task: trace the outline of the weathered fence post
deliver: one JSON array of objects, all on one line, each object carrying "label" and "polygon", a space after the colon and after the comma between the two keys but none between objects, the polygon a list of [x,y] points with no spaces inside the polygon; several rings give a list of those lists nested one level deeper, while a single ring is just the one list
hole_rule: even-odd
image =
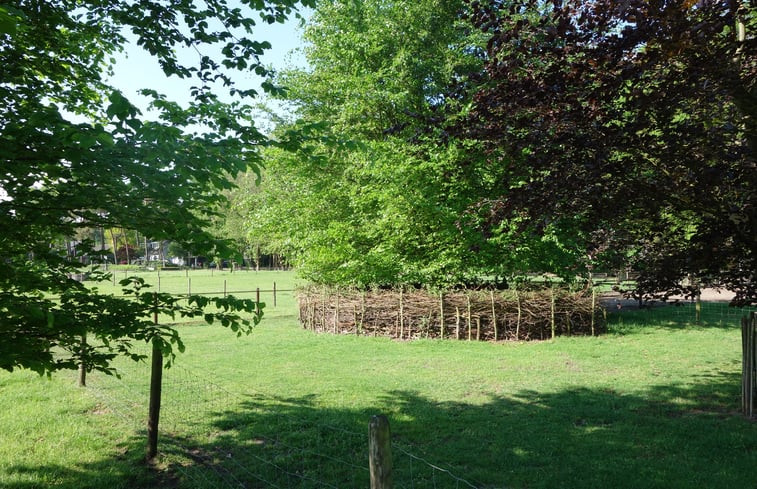
[{"label": "weathered fence post", "polygon": [[591,316],[591,335],[595,337],[595,320],[596,298],[596,288],[592,286],[592,293]]},{"label": "weathered fence post", "polygon": [[515,335],[516,342],[519,338],[520,324],[521,326],[522,311],[520,295],[517,289],[515,291],[517,306],[516,330]]},{"label": "weathered fence post", "polygon": [[386,416],[380,415],[371,417],[369,428],[369,455],[370,489],[389,489],[393,488],[392,471],[391,438],[389,422]]},{"label": "weathered fence post", "polygon": [[402,339],[404,334],[404,315],[403,292],[403,287],[400,287],[399,296],[399,339]]},{"label": "weathered fence post", "polygon": [[467,324],[467,341],[471,341],[472,318],[471,315],[471,304],[470,293],[466,292],[466,300],[467,312],[466,316]]},{"label": "weathered fence post", "polygon": [[742,362],[742,411],[745,416],[750,419],[754,417],[755,393],[755,388],[757,385],[757,364],[755,360],[757,356],[757,312],[752,312],[749,317],[742,317],[742,351],[743,355]]},{"label": "weathered fence post", "polygon": [[696,324],[699,324],[701,321],[701,313],[702,307],[701,296],[701,292],[697,294],[695,302],[695,310]]},{"label": "weathered fence post", "polygon": [[340,308],[340,291],[338,286],[336,289],[336,297],[335,312],[333,318],[333,332],[335,335],[338,331],[339,318]]},{"label": "weathered fence post", "polygon": [[460,338],[460,314],[459,307],[455,306],[455,316],[456,322],[455,320],[456,339],[459,340]]},{"label": "weathered fence post", "polygon": [[555,339],[556,335],[556,331],[555,308],[555,294],[554,287],[550,288],[551,306],[551,339]]},{"label": "weathered fence post", "polygon": [[[160,412],[162,384],[163,357],[159,338],[152,339],[152,357],[149,408],[148,419],[148,442],[147,459],[153,459],[157,454],[158,431]],[[157,293],[154,296],[154,311],[153,316],[154,324],[158,325],[158,298]]]},{"label": "weathered fence post", "polygon": [[365,296],[365,291],[361,291],[361,313],[359,327],[358,332],[362,333],[365,316],[366,305]]},{"label": "weathered fence post", "polygon": [[[86,364],[82,357],[80,360],[78,374],[78,387],[86,387]],[[86,354],[87,340],[87,335],[86,331],[82,334],[81,339],[82,346],[80,352],[82,356]]]},{"label": "weathered fence post", "polygon": [[496,312],[495,306],[494,291],[490,289],[490,293],[492,312],[492,322],[494,333],[494,341],[498,341],[498,328]]},{"label": "weathered fence post", "polygon": [[444,293],[440,291],[440,339],[444,339],[445,328],[444,307]]},{"label": "weathered fence post", "polygon": [[273,307],[275,308],[277,305],[277,290],[276,283],[274,280],[273,285]]}]

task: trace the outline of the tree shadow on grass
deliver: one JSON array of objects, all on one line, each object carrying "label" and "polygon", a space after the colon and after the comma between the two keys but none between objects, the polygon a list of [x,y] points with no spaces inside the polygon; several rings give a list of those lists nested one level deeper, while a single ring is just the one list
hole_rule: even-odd
[{"label": "tree shadow on grass", "polygon": [[702,375],[685,385],[658,385],[633,393],[578,387],[548,392],[528,390],[493,396],[483,402],[439,401],[409,390],[386,391],[371,408],[351,407],[347,391],[342,407],[323,406],[318,395],[289,398],[241,396],[189,429],[183,437],[161,434],[161,468],[152,468],[143,462],[144,437],[131,437],[110,456],[69,467],[15,465],[4,470],[29,482],[1,485],[2,489],[61,488],[264,488],[368,488],[368,424],[372,415],[387,414],[392,428],[395,488],[577,488],[754,488],[757,463],[757,424],[743,419],[739,413],[739,375],[730,373]]},{"label": "tree shadow on grass", "polygon": [[738,375],[726,374],[700,377],[691,385],[652,386],[644,392],[628,394],[606,389],[571,388],[555,392],[522,391],[492,398],[482,403],[438,402],[411,391],[386,392],[373,409],[329,408],[319,406],[317,396],[283,399],[251,397],[223,413],[217,413],[212,422],[216,431],[209,441],[182,440],[182,448],[195,463],[186,462],[180,475],[191,488],[201,478],[212,478],[219,486],[256,487],[368,487],[368,424],[372,414],[387,414],[392,428],[395,488],[478,488],[739,488],[754,487],[757,462],[757,424],[743,419],[738,412]]},{"label": "tree shadow on grass", "polygon": [[[146,462],[144,435],[132,437],[117,446],[112,453],[94,461],[74,463],[70,465],[53,464],[32,466],[21,464],[13,464],[2,468],[5,476],[14,482],[0,483],[1,489],[41,489],[45,488],[68,489],[134,489],[171,488],[177,487],[178,480],[173,472]],[[60,450],[66,450],[65,446]]]}]

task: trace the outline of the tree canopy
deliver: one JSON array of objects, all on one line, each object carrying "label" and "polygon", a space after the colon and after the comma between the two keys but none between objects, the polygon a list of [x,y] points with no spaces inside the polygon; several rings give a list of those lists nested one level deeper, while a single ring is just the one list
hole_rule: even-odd
[{"label": "tree canopy", "polygon": [[[267,152],[262,192],[247,196],[250,213],[250,235],[268,237],[269,244],[285,254],[306,278],[321,283],[348,285],[404,284],[451,285],[528,267],[525,260],[537,261],[534,254],[514,253],[481,232],[480,216],[470,204],[489,194],[500,170],[473,162],[463,169],[457,164],[470,150],[465,140],[439,144],[435,122],[446,113],[461,112],[469,98],[459,84],[482,70],[485,38],[461,17],[466,8],[463,1],[342,1],[320,2],[305,32],[309,69],[286,71],[280,79],[296,117],[281,124],[275,134],[280,146]],[[538,239],[529,244],[535,248],[551,248],[552,242]],[[507,240],[509,229],[503,229],[497,239]],[[297,143],[297,151],[287,151],[290,144]]]},{"label": "tree canopy", "polygon": [[297,132],[299,152],[271,151],[265,159],[270,180],[250,202],[252,232],[287,253],[309,279],[332,284],[420,283],[447,285],[532,272],[552,272],[570,280],[601,270],[630,268],[639,273],[636,294],[643,297],[692,292],[703,286],[724,286],[736,292],[739,305],[755,301],[755,64],[755,9],[750,1],[597,2],[516,0],[512,1],[384,2],[337,0],[320,3],[306,34],[310,69],[288,72],[281,78],[299,120],[280,125],[276,137],[285,144],[293,128],[308,129]]},{"label": "tree canopy", "polygon": [[[225,0],[209,2],[117,1],[20,0],[0,5],[0,189],[0,258],[0,368],[30,368],[43,373],[84,362],[88,368],[108,369],[108,362],[116,354],[129,354],[133,339],[159,339],[168,354],[179,337],[171,326],[152,326],[147,319],[155,304],[138,280],[124,283],[136,301],[111,297],[87,290],[72,276],[82,268],[82,261],[97,259],[90,241],[79,242],[75,250],[63,250],[55,244],[85,228],[120,227],[136,230],[152,239],[174,239],[195,250],[209,250],[226,246],[205,230],[223,197],[219,190],[231,187],[231,180],[239,171],[260,171],[258,149],[268,141],[252,122],[247,100],[257,94],[253,88],[238,85],[232,73],[240,70],[268,76],[258,57],[271,44],[253,38],[256,24],[279,22],[294,14],[298,5],[312,5],[311,0],[272,0],[231,5]],[[108,85],[107,76],[112,54],[125,48],[128,34],[158,61],[166,75],[193,80],[189,102],[183,106],[148,86],[141,92],[151,98],[152,115],[147,117],[119,92]],[[233,312],[206,315],[238,330],[250,325],[232,311],[253,308],[252,303],[227,301],[225,306]],[[194,298],[189,308],[181,309],[166,295],[159,296],[159,309],[177,314],[200,315],[207,300]],[[87,344],[81,340],[86,332],[98,339]],[[267,79],[262,88],[274,92],[278,89]]]},{"label": "tree canopy", "polygon": [[490,199],[494,223],[518,219],[524,232],[542,232],[547,228],[560,228],[584,252],[583,261],[588,267],[612,263],[639,271],[637,295],[650,297],[682,292],[683,278],[694,277],[692,291],[703,285],[725,287],[737,293],[735,303],[756,302],[757,228],[755,145],[757,109],[757,14],[751,2],[679,1],[668,2],[539,2],[533,1],[475,2],[470,19],[489,35],[487,65],[468,116],[455,125],[456,134],[479,141],[490,164],[508,167],[509,176]]}]

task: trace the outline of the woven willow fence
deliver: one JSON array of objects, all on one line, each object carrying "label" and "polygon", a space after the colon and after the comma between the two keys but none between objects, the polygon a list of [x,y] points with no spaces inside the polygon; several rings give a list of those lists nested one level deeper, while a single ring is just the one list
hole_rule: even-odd
[{"label": "woven willow fence", "polygon": [[512,291],[454,291],[436,294],[423,290],[382,290],[362,291],[311,287],[298,292],[300,320],[304,328],[318,332],[380,336],[402,339],[437,338],[463,340],[536,340],[553,338],[560,335],[594,335],[605,331],[606,323],[594,292],[577,293],[559,289],[530,292]]}]

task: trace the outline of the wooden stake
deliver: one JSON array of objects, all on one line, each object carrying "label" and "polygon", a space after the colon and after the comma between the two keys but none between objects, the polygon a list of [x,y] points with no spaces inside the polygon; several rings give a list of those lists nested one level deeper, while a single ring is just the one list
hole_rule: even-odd
[{"label": "wooden stake", "polygon": [[326,324],[326,290],[324,286],[322,293],[322,301],[321,306],[322,306],[321,310],[322,314],[322,320],[320,328],[321,331],[325,332],[327,331]]},{"label": "wooden stake", "polygon": [[518,290],[516,288],[515,292],[516,296],[517,308],[517,312],[516,329],[515,336],[516,342],[519,338],[519,333],[521,322],[522,314],[522,310],[521,306],[520,297]]},{"label": "wooden stake", "polygon": [[392,468],[391,439],[390,429],[388,420],[385,415],[371,417],[369,428],[369,457],[370,489],[392,489],[393,485]]},{"label": "wooden stake", "polygon": [[492,321],[494,333],[494,341],[498,341],[498,329],[496,313],[494,295],[494,291],[490,289],[490,295],[492,311]]},{"label": "wooden stake", "polygon": [[595,319],[596,297],[596,288],[592,287],[592,291],[591,320],[591,335],[595,337]]},{"label": "wooden stake", "polygon": [[[148,418],[148,440],[147,459],[153,459],[157,454],[158,431],[160,412],[162,384],[163,356],[158,337],[152,340],[152,356],[149,407]],[[154,324],[158,325],[158,296],[156,292],[154,295],[153,318]]]},{"label": "wooden stake", "polygon": [[555,297],[554,288],[550,288],[551,294],[551,337],[553,340],[556,336],[556,332],[555,311]]},{"label": "wooden stake", "polygon": [[757,324],[757,313],[753,312],[749,317],[742,318],[742,411],[745,417],[751,419],[754,417],[755,405],[755,389],[757,386],[757,336],[756,332]]},{"label": "wooden stake", "polygon": [[699,324],[701,320],[701,305],[702,307],[701,300],[701,294],[697,294],[695,305],[696,317],[696,323]]},{"label": "wooden stake", "polygon": [[364,326],[365,310],[365,302],[366,304],[365,297],[365,291],[361,292],[361,312],[360,327],[360,331],[362,334],[363,324]]},{"label": "wooden stake", "polygon": [[399,297],[399,329],[400,327],[399,334],[399,339],[403,338],[404,331],[403,308],[403,288],[400,288]]},{"label": "wooden stake", "polygon": [[338,326],[339,320],[340,298],[340,295],[339,288],[337,288],[336,291],[336,305],[335,303],[336,309],[334,314],[333,327],[333,333],[337,333]]},{"label": "wooden stake", "polygon": [[443,292],[440,292],[440,338],[442,339],[444,338],[445,328],[444,319],[445,321],[444,314],[444,297]]},{"label": "wooden stake", "polygon": [[460,338],[460,314],[459,307],[455,306],[456,316],[456,339],[459,340]]},{"label": "wooden stake", "polygon": [[467,292],[466,294],[466,298],[467,312],[466,318],[467,328],[467,338],[469,342],[471,339],[471,305],[470,296]]},{"label": "wooden stake", "polygon": [[157,455],[158,431],[161,402],[162,381],[163,359],[159,341],[156,337],[152,342],[152,356],[151,373],[148,424],[148,443],[147,458],[152,459]]},{"label": "wooden stake", "polygon": [[[80,361],[78,374],[78,387],[86,387],[86,365],[83,359]],[[82,347],[80,353],[83,355],[86,349],[87,343],[87,333],[85,332],[81,337]]]}]

